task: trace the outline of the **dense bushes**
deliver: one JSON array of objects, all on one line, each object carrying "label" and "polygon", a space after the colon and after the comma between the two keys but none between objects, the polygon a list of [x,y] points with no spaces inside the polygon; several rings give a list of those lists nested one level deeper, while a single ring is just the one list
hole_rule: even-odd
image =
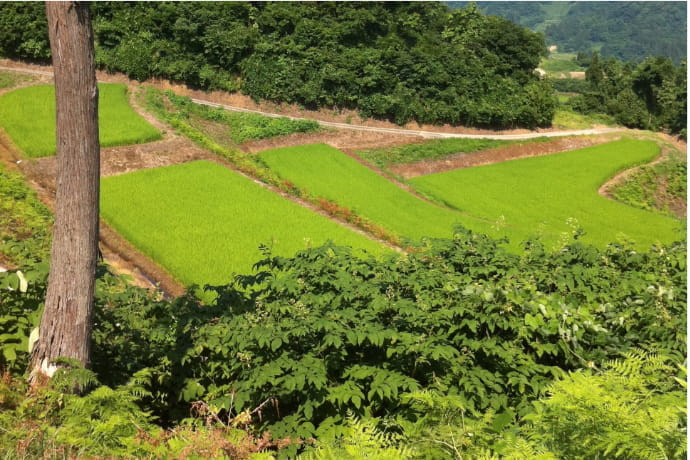
[{"label": "dense bushes", "polygon": [[[203,399],[219,420],[235,420],[242,414],[277,436],[328,439],[342,432],[347,412],[396,424],[411,438],[432,403],[451,405],[487,438],[477,443],[497,442],[495,433],[533,411],[532,402],[547,395],[555,378],[577,369],[598,368],[636,347],[652,347],[679,362],[686,353],[686,295],[685,246],[680,244],[640,253],[615,243],[603,251],[574,242],[551,254],[536,241],[529,242],[523,255],[508,254],[499,242],[460,230],[453,240],[429,240],[405,256],[395,255],[379,260],[354,257],[347,249],[329,246],[307,250],[291,258],[269,257],[258,263],[255,275],[238,277],[233,285],[208,287],[217,297],[206,306],[190,295],[169,301],[158,299],[105,273],[99,278],[95,324],[93,368],[100,381],[114,387],[126,385],[133,374],[147,368],[147,382],[139,400],[166,427],[188,417],[190,404]],[[29,314],[40,306],[42,281],[31,283],[36,293],[30,297],[2,288],[2,317]],[[431,423],[440,436],[442,421]],[[16,274],[3,274],[2,279],[16,279]],[[661,407],[669,401],[661,400],[650,404]],[[18,353],[15,366],[26,356]],[[669,380],[675,372],[665,367]],[[461,432],[469,427],[452,425]]]},{"label": "dense bushes", "polygon": [[[93,4],[98,66],[109,71],[120,71],[136,79],[162,77],[206,89],[239,90],[255,99],[294,103],[310,108],[357,109],[363,116],[389,119],[396,122],[445,123],[502,128],[549,126],[556,106],[550,86],[532,74],[545,50],[542,36],[497,17],[483,15],[473,7],[451,11],[443,3],[301,3],[297,2],[253,3],[137,3],[105,2]],[[0,35],[0,52],[13,57],[44,60],[49,54],[42,10],[11,3],[0,6],[0,21],[8,26],[5,33]],[[29,41],[44,44],[39,53],[27,49]],[[33,33],[25,38],[25,29]]]},{"label": "dense bushes", "polygon": [[677,67],[667,58],[649,58],[637,65],[621,62],[611,58],[602,61],[594,52],[591,63],[586,72],[586,87],[578,89],[582,94],[569,100],[568,104],[575,110],[584,113],[605,113],[614,117],[616,121],[628,127],[647,129],[666,129],[673,133],[686,135],[687,103],[686,61]]}]

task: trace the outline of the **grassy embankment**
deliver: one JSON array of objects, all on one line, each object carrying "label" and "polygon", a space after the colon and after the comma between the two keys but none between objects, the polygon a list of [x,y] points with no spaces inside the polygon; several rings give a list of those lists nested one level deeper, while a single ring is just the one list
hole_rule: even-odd
[{"label": "grassy embankment", "polygon": [[[54,87],[50,85],[41,85],[14,90],[0,97],[0,125],[26,157],[34,158],[54,155],[56,149],[55,140],[55,104]],[[161,134],[135,112],[128,103],[126,86],[122,84],[99,84],[99,109],[100,139],[102,147],[143,143],[160,139]]]},{"label": "grassy embankment", "polygon": [[[357,155],[363,158],[372,164],[384,170],[397,164],[410,163],[426,160],[433,160],[457,153],[471,153],[476,151],[490,149],[517,143],[524,143],[524,141],[508,141],[488,139],[472,139],[453,138],[449,139],[436,139],[417,144],[408,144],[386,148],[357,151]],[[529,142],[541,141],[541,139]]]},{"label": "grassy embankment", "polygon": [[381,245],[305,208],[298,205],[230,170],[214,163],[201,161],[147,170],[102,179],[101,213],[104,219],[145,254],[158,262],[184,284],[228,283],[234,273],[250,273],[254,262],[262,258],[259,245],[272,246],[274,254],[287,256],[307,247],[321,245],[328,240],[377,253],[384,251]]},{"label": "grassy embankment", "polygon": [[14,72],[0,71],[0,89],[11,88],[25,82],[33,80],[32,76]]},{"label": "grassy embankment", "polygon": [[[295,133],[305,133],[323,131],[316,121],[308,120],[294,120],[287,117],[270,117],[254,113],[236,112],[214,107],[193,103],[190,98],[176,95],[168,90],[165,95],[171,106],[166,108],[171,114],[172,110],[191,124],[190,125],[222,146],[228,148],[234,148],[247,141],[266,139],[283,136]],[[163,94],[148,90],[148,98],[162,101]],[[159,106],[159,110],[164,109],[166,106]]]},{"label": "grassy embankment", "polygon": [[538,232],[545,235],[562,234],[571,230],[568,220],[573,219],[586,232],[583,241],[600,246],[620,238],[632,239],[641,250],[657,242],[670,242],[683,237],[677,230],[682,226],[680,221],[611,201],[598,194],[598,187],[620,170],[651,161],[659,152],[658,146],[650,141],[621,140],[614,142],[549,156],[531,158],[415,178],[409,182],[426,193],[436,196],[467,213],[490,220],[504,220],[506,233],[513,241]]},{"label": "grassy embankment", "polygon": [[658,211],[670,216],[685,216],[687,203],[687,161],[681,152],[674,152],[663,161],[653,165],[644,165],[611,190],[611,194],[618,200],[635,207],[652,211]]},{"label": "grassy embankment", "polygon": [[556,111],[552,124],[556,128],[566,130],[592,129],[602,125],[610,127],[619,126],[611,116],[597,113],[593,114],[583,114],[576,112],[562,104]]}]

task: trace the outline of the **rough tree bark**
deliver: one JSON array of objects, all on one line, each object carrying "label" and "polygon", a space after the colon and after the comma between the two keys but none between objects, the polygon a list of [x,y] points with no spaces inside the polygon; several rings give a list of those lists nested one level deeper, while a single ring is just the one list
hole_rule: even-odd
[{"label": "rough tree bark", "polygon": [[57,368],[51,361],[59,357],[73,358],[89,366],[95,276],[98,246],[99,186],[100,152],[98,124],[98,92],[95,73],[94,46],[90,9],[87,2],[45,2],[55,79],[57,146],[57,181],[54,230],[47,292],[44,311],[39,328],[39,339],[32,353],[31,374],[42,373],[50,377]]}]

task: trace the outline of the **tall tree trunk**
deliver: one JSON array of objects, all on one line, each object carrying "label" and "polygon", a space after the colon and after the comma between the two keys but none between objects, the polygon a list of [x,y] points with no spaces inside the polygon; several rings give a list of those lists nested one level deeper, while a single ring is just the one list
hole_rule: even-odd
[{"label": "tall tree trunk", "polygon": [[87,367],[89,363],[95,276],[98,246],[99,187],[100,153],[98,122],[98,92],[95,73],[94,48],[90,9],[87,2],[45,2],[55,79],[57,147],[57,183],[54,230],[47,292],[44,310],[39,329],[40,337],[33,351],[31,366],[32,374],[43,373],[50,377],[57,368],[51,361],[59,357],[74,358]]}]

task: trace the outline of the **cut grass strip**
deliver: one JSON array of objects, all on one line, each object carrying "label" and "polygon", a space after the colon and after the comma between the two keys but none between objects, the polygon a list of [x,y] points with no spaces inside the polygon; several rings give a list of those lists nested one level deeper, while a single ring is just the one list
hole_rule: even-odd
[{"label": "cut grass strip", "polygon": [[383,246],[332,221],[290,201],[223,166],[211,162],[200,161],[147,170],[102,179],[101,210],[103,218],[128,240],[144,253],[159,263],[184,284],[221,284],[231,281],[233,273],[249,274],[255,262],[261,259],[260,245],[272,246],[274,255],[289,256],[308,246],[318,246],[330,239],[337,244],[364,249],[376,254],[386,251]]},{"label": "cut grass strip", "polygon": [[546,242],[559,243],[554,236],[572,232],[572,228],[568,221],[577,223],[586,233],[582,240],[600,246],[622,238],[633,240],[638,248],[645,249],[657,242],[667,243],[684,238],[677,230],[681,225],[680,221],[611,201],[598,194],[598,188],[617,172],[650,161],[658,155],[660,148],[652,141],[621,140],[583,149],[546,156],[511,161],[492,165],[446,172],[412,179],[411,183],[425,193],[435,196],[467,213],[493,221],[505,220],[504,234],[514,241],[523,240],[532,234],[544,233]]},{"label": "cut grass strip", "polygon": [[550,141],[549,138],[544,137],[525,141],[510,141],[490,139],[469,139],[457,138],[432,140],[417,144],[410,144],[373,150],[358,151],[357,154],[372,164],[384,170],[395,165],[442,158],[449,155],[461,153],[470,153],[499,147],[511,144],[521,144]]},{"label": "cut grass strip", "polygon": [[426,236],[452,238],[452,229],[459,223],[484,232],[490,231],[490,223],[466,217],[449,209],[443,208],[425,201],[409,193],[338,150],[323,144],[315,144],[269,150],[260,153],[258,157],[280,176],[305,189],[311,194],[326,198],[346,207],[401,236],[416,239]]},{"label": "cut grass strip", "polygon": [[254,113],[231,112],[222,108],[212,107],[192,102],[191,98],[177,95],[171,91],[166,91],[166,95],[174,107],[185,119],[193,115],[208,121],[216,122],[227,129],[227,135],[234,143],[239,144],[252,140],[265,139],[299,133],[317,132],[322,130],[319,124],[312,120],[294,120],[287,117],[270,117]]},{"label": "cut grass strip", "polygon": [[0,89],[10,88],[15,86],[21,83],[32,80],[34,78],[31,76],[22,74],[14,72],[0,71]]},{"label": "cut grass strip", "polygon": [[[0,97],[0,125],[26,157],[34,158],[54,155],[56,150],[55,137],[55,104],[54,85],[40,85],[14,90]],[[99,84],[99,123],[101,147],[106,147],[150,142],[161,138],[160,133],[135,112],[129,104],[125,84]]]}]

